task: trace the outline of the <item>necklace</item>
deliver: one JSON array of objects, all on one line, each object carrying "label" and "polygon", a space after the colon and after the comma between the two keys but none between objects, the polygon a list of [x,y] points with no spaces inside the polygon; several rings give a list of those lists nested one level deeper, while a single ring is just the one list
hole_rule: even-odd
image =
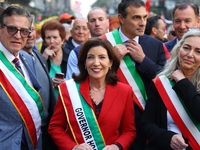
[{"label": "necklace", "polygon": [[91,88],[94,92],[98,92],[105,88],[106,86],[105,87],[98,89]]}]

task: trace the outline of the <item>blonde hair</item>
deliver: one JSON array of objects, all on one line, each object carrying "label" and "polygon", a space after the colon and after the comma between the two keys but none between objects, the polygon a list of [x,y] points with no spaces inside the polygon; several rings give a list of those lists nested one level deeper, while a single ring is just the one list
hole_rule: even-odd
[{"label": "blonde hair", "polygon": [[[171,52],[171,58],[169,60],[166,64],[164,68],[157,76],[158,77],[162,75],[166,75],[167,76],[172,73],[176,70],[180,68],[179,65],[178,52],[179,48],[183,45],[184,41],[189,37],[200,37],[200,30],[198,29],[190,29],[183,37],[174,47]],[[192,79],[192,83],[196,88],[198,93],[200,93],[200,69],[199,67],[193,76]]]}]

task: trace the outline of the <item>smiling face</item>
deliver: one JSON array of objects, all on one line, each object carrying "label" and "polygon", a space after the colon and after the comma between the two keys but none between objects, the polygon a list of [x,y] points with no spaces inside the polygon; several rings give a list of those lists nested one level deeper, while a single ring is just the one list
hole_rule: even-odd
[{"label": "smiling face", "polygon": [[107,50],[101,46],[97,46],[89,49],[86,60],[85,66],[87,69],[89,76],[90,80],[99,80],[103,82],[105,82],[105,78],[107,73],[108,73],[109,67],[113,66],[112,65],[112,60],[111,62],[108,56]]},{"label": "smiling face", "polygon": [[70,31],[72,37],[77,44],[80,44],[86,41],[87,40],[88,40],[90,34],[89,30],[87,26],[87,23],[85,19],[78,19],[76,20],[75,21],[73,27]]},{"label": "smiling face", "polygon": [[196,37],[192,36],[193,37],[189,37],[186,39],[185,40],[183,44],[180,48],[178,52],[178,56],[179,60],[180,68],[184,73],[185,74],[189,75],[193,75],[197,70],[200,66],[200,37]]},{"label": "smiling face", "polygon": [[181,10],[182,9],[177,9],[174,14],[173,21],[173,26],[175,30],[176,35],[179,41],[180,40],[181,40],[183,36],[188,30],[190,28],[198,28],[199,24],[199,19],[196,19],[195,13],[191,6],[189,6],[185,9]]},{"label": "smiling face", "polygon": [[[15,56],[17,56],[18,52],[25,46],[27,39],[28,38],[25,38],[21,37],[20,32],[19,30],[15,35],[10,35],[7,31],[7,27],[5,26],[2,28],[0,28],[1,44],[2,42],[3,46]],[[12,15],[13,16],[6,17],[6,22],[4,23],[8,26],[10,25],[15,26],[19,29],[24,28],[29,28],[29,22],[28,18],[24,16]]]},{"label": "smiling face", "polygon": [[53,50],[54,52],[58,52],[57,51],[62,49],[62,45],[65,39],[62,40],[59,34],[59,31],[57,30],[46,30],[45,33],[45,43],[48,48],[51,44],[51,50]]}]

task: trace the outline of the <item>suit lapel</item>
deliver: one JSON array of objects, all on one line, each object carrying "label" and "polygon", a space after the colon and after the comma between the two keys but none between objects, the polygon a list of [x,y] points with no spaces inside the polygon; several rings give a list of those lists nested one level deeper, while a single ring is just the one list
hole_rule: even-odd
[{"label": "suit lapel", "polygon": [[89,92],[90,94],[89,87],[89,77],[87,77],[87,79],[83,82],[81,83],[79,89],[81,94],[85,100],[90,106],[92,108],[93,108],[90,96]]},{"label": "suit lapel", "polygon": [[117,87],[107,84],[105,93],[104,98],[103,104],[101,110],[98,120],[99,125],[100,124],[104,118],[107,114],[107,113],[113,105],[115,100],[116,100],[117,93],[116,88]]},{"label": "suit lapel", "polygon": [[[100,115],[98,119],[98,123],[100,124],[103,119],[106,115],[109,110],[112,106],[114,102],[116,99],[117,94],[116,87],[111,85],[107,84],[105,93],[104,98],[103,104],[101,110]],[[85,100],[89,105],[92,109],[93,108],[91,100],[89,93],[90,92],[89,89],[89,78],[88,78],[82,83],[81,84],[79,88],[81,94]]]},{"label": "suit lapel", "polygon": [[23,54],[19,53],[19,55],[25,66],[28,72],[33,85],[35,89],[35,91],[36,89],[39,94],[41,90],[41,86],[38,80],[37,79],[35,71],[34,63],[33,60],[29,54],[28,54],[25,56],[24,52]]}]

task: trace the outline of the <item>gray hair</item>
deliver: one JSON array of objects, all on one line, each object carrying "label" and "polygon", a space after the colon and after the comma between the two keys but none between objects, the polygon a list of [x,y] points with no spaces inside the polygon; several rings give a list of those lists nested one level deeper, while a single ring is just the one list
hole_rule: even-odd
[{"label": "gray hair", "polygon": [[0,26],[3,27],[4,27],[4,25],[6,22],[6,18],[10,16],[15,15],[23,16],[27,17],[27,18],[29,21],[29,29],[31,26],[32,22],[31,15],[24,9],[20,7],[16,6],[9,6],[7,9],[3,10],[3,11],[0,16]]},{"label": "gray hair", "polygon": [[78,20],[83,19],[87,21],[85,22],[88,22],[86,18],[81,17],[74,19],[74,20],[71,24],[71,31],[73,29],[75,21]]},{"label": "gray hair", "polygon": [[[176,70],[180,68],[179,63],[178,54],[177,56],[179,48],[181,47],[187,38],[192,37],[200,37],[200,30],[198,29],[189,29],[188,31],[183,37],[174,47],[171,52],[171,57],[167,63],[166,64],[162,72],[160,72],[157,76],[165,75],[167,76],[172,73]],[[193,76],[192,79],[192,83],[196,88],[198,93],[200,93],[200,69],[199,67]]]}]

